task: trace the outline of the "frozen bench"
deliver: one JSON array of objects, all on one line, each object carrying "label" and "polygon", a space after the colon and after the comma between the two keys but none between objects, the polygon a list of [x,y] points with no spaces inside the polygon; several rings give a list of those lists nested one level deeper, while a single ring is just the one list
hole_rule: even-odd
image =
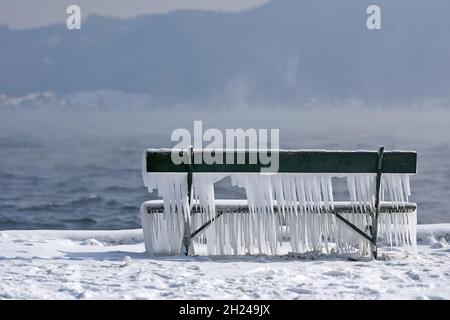
[{"label": "frozen bench", "polygon": [[[280,236],[279,230],[272,234],[269,228],[288,227],[293,248],[302,251],[324,247],[329,252],[328,242],[334,242],[339,251],[348,251],[350,246],[364,254],[366,245],[370,247],[370,254],[377,258],[377,243],[380,232],[390,244],[407,243],[415,246],[416,204],[408,202],[409,188],[409,175],[416,173],[417,153],[410,151],[386,151],[382,147],[377,151],[278,150],[279,160],[279,174],[259,178],[262,164],[248,164],[252,151],[238,151],[216,150],[223,153],[225,159],[227,154],[234,153],[235,160],[239,152],[245,156],[245,164],[195,164],[192,160],[196,152],[210,152],[203,150],[185,150],[179,152],[188,158],[190,163],[177,165],[171,161],[171,150],[147,150],[144,155],[143,168],[144,183],[150,190],[157,189],[161,193],[166,187],[164,200],[146,201],[140,209],[147,251],[153,254],[178,254],[184,249],[185,254],[193,253],[191,241],[220,220],[221,216],[252,213],[250,223],[263,224],[258,230],[247,223],[243,228],[236,217],[222,218],[222,226],[210,235],[210,242],[215,241],[219,249],[211,248],[212,252],[240,253],[245,246],[251,253],[252,238],[257,238],[260,253],[275,253],[273,236]],[[243,183],[247,193],[264,185],[265,198],[273,196],[272,200],[266,200],[263,205],[255,205],[255,195],[247,200],[215,200],[211,194],[214,182],[228,174]],[[333,201],[332,177],[347,178],[350,197],[349,201]],[[226,244],[220,243],[220,231]],[[171,243],[169,249],[163,248],[165,243]],[[176,187],[169,197],[167,191],[173,190],[172,185]],[[192,219],[198,215],[202,215],[202,219]],[[155,221],[157,214],[163,216]],[[246,235],[253,232],[250,238]],[[253,178],[256,183],[250,183]]]}]

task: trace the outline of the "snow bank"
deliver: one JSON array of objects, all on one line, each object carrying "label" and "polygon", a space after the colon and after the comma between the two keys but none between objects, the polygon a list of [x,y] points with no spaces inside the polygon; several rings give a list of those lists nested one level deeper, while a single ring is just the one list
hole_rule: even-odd
[{"label": "snow bank", "polygon": [[[95,239],[106,245],[113,245],[132,244],[143,243],[143,238],[142,229],[131,229],[129,230],[31,230],[9,231],[0,231],[0,238],[7,238],[16,235],[20,235],[26,238],[62,239],[65,239],[75,241],[81,241],[89,239]],[[437,240],[443,237],[450,242],[450,223],[448,224],[426,224],[417,226],[417,239],[419,244],[429,244],[431,239]]]},{"label": "snow bank", "polygon": [[17,236],[21,236],[25,239],[37,239],[37,238],[50,240],[59,239],[65,239],[75,241],[83,241],[91,239],[95,239],[106,245],[118,245],[135,244],[143,242],[142,229],[134,229],[132,230],[32,230],[10,231],[0,231],[0,238],[8,238]]},{"label": "snow bank", "polygon": [[417,239],[419,243],[422,243],[427,244],[432,240],[439,240],[437,239],[445,238],[446,240],[450,240],[450,224],[429,224],[425,225],[418,225],[417,235]]}]

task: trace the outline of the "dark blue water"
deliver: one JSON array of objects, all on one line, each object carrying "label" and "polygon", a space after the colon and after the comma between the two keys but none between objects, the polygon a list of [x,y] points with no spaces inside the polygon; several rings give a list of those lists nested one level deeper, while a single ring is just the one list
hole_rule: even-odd
[{"label": "dark blue water", "polygon": [[120,140],[103,138],[98,140],[86,139],[39,139],[28,135],[0,139],[0,146],[3,155],[0,161],[0,225],[1,229],[32,228],[109,228],[138,227],[137,213],[140,203],[145,200],[146,193],[142,185],[139,168],[142,145],[138,141],[127,139]]},{"label": "dark blue water", "polygon": [[[141,174],[141,159],[143,150],[149,147],[170,147],[170,136],[158,134],[160,131],[149,126],[148,131],[138,132],[131,130],[116,131],[103,129],[94,134],[78,131],[61,134],[64,130],[52,132],[53,127],[31,130],[21,130],[19,123],[5,130],[6,125],[0,133],[0,229],[119,229],[140,227],[139,206],[143,201],[156,198],[155,194],[149,194],[143,186]],[[416,139],[412,130],[412,136],[407,137],[402,133],[395,136],[388,132],[377,135],[367,134],[359,140],[352,134],[342,134],[326,129],[312,132],[308,130],[301,133],[302,139],[293,138],[290,134],[282,135],[282,147],[289,148],[372,149],[381,141],[387,142],[390,149],[413,149],[419,151],[419,172],[412,180],[413,200],[419,204],[419,223],[450,222],[450,213],[447,203],[450,198],[450,143],[443,139]],[[218,197],[243,197],[241,190],[229,188],[229,180],[217,185],[216,192]]]}]

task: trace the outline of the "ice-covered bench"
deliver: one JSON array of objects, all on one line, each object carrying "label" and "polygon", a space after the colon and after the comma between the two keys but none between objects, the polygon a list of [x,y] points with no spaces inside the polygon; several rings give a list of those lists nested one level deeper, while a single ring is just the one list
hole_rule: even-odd
[{"label": "ice-covered bench", "polygon": [[[141,214],[146,250],[152,254],[176,254],[193,252],[192,239],[206,243],[208,254],[277,254],[282,238],[288,239],[294,252],[318,251],[326,253],[356,252],[377,257],[377,243],[380,238],[392,245],[409,245],[414,251],[417,205],[408,201],[410,193],[409,176],[416,173],[417,153],[410,151],[385,151],[382,146],[378,151],[281,150],[277,150],[279,161],[279,169],[277,174],[261,174],[262,163],[249,163],[254,151],[214,150],[223,153],[224,158],[232,153],[235,159],[240,153],[247,160],[242,164],[193,163],[194,155],[211,151],[189,149],[176,151],[187,158],[189,163],[175,164],[171,158],[171,150],[147,150],[144,155],[143,166],[144,183],[151,193],[155,188],[163,199],[144,202],[141,208]],[[215,200],[213,184],[229,175],[233,185],[245,188],[247,200]],[[345,178],[349,200],[335,202],[333,190],[336,178]]]}]

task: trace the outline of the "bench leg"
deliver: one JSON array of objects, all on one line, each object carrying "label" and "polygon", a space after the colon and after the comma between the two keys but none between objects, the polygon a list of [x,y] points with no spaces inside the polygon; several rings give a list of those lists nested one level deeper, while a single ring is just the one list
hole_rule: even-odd
[{"label": "bench leg", "polygon": [[379,259],[378,258],[377,251],[377,241],[378,223],[378,213],[375,213],[375,215],[372,220],[372,225],[371,229],[372,241],[371,240],[372,248],[372,254],[375,260]]},{"label": "bench leg", "polygon": [[380,146],[378,153],[377,168],[376,184],[375,205],[375,210],[372,221],[372,228],[371,232],[372,238],[372,251],[374,259],[378,259],[377,252],[377,246],[378,224],[378,218],[380,213],[381,193],[381,183],[382,169],[384,153],[384,147]]},{"label": "bench leg", "polygon": [[189,223],[186,222],[184,226],[184,230],[182,246],[182,251],[186,256],[195,254],[194,251],[194,249],[192,245],[191,230]]}]

